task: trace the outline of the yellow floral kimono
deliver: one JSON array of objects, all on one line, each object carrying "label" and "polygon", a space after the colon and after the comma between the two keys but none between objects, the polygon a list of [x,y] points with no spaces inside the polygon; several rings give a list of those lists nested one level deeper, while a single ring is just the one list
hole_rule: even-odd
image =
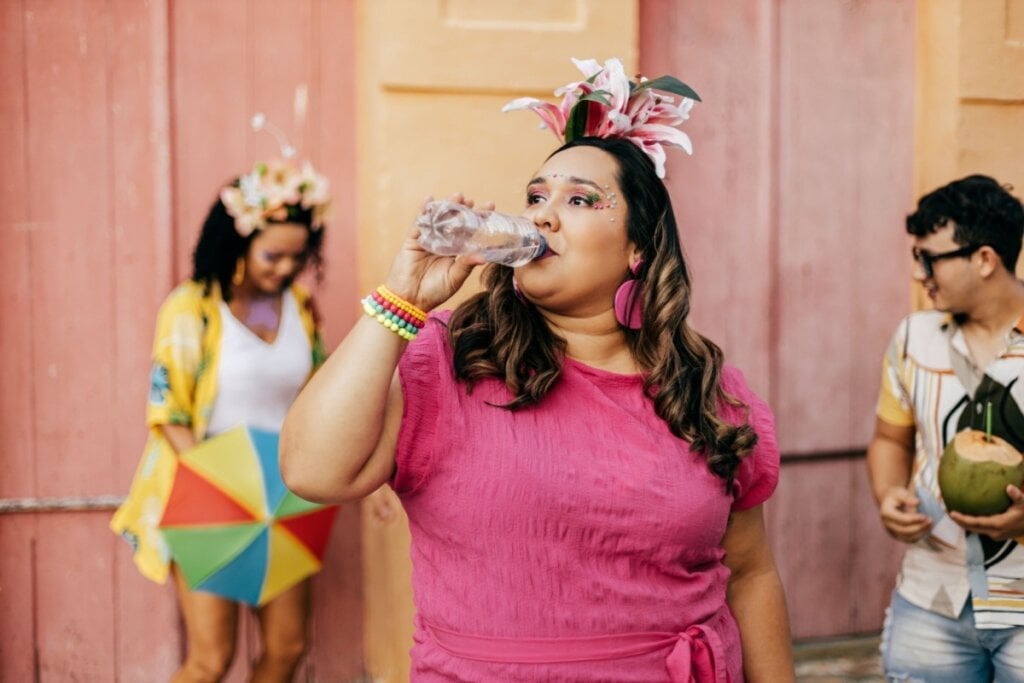
[{"label": "yellow floral kimono", "polygon": [[[112,530],[125,538],[133,548],[135,562],[144,576],[160,583],[165,582],[169,572],[169,550],[157,527],[170,492],[177,466],[177,455],[159,429],[159,425],[172,424],[190,426],[197,440],[202,440],[205,436],[215,396],[222,329],[219,286],[214,285],[209,296],[203,296],[204,284],[188,281],[176,288],[163,303],[157,319],[146,421],[150,433],[127,499],[116,512],[110,524]],[[308,290],[293,284],[292,291],[298,305],[301,320],[311,342],[314,371],[324,362],[325,352]]]}]

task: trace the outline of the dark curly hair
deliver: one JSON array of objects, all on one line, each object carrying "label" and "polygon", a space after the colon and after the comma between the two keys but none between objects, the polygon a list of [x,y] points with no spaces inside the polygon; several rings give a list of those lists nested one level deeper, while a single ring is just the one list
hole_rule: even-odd
[{"label": "dark curly hair", "polygon": [[1012,274],[1015,270],[1024,234],[1024,210],[1020,201],[1009,192],[1013,187],[1000,185],[995,179],[984,175],[970,175],[935,190],[920,199],[916,211],[906,217],[906,229],[909,234],[920,237],[930,234],[953,222],[953,240],[960,245],[988,245],[998,253],[1003,264]]},{"label": "dark curly hair", "polygon": [[[246,237],[242,237],[235,228],[234,220],[219,197],[210,208],[193,254],[193,271],[191,279],[204,285],[204,294],[209,295],[214,282],[219,283],[223,300],[230,301],[232,297],[232,279],[238,259],[248,253],[249,246],[259,231],[254,231]],[[324,227],[313,231],[313,209],[303,209],[299,206],[289,206],[287,222],[303,225],[309,232],[305,255],[306,265],[314,268],[318,282],[322,277],[323,258],[322,253]],[[233,184],[238,185],[237,178]],[[290,280],[285,286],[291,285]]]},{"label": "dark curly hair", "polygon": [[[626,140],[587,137],[572,141],[550,155],[576,146],[598,147],[613,157],[618,165],[617,178],[628,210],[627,227],[629,239],[642,250],[643,264],[636,275],[643,285],[643,321],[641,330],[624,329],[632,355],[645,373],[644,390],[654,403],[655,410],[676,436],[689,442],[694,450],[704,453],[710,471],[724,480],[728,491],[742,457],[750,452],[758,439],[750,424],[733,425],[718,415],[723,402],[740,407],[741,402],[723,392],[720,381],[723,356],[719,347],[692,329],[686,320],[690,311],[691,287],[669,195],[652,162],[637,146]],[[559,379],[567,342],[552,331],[534,307],[517,299],[512,283],[513,269],[489,264],[481,277],[486,289],[458,307],[449,322],[449,336],[453,350],[456,376],[471,388],[477,380],[490,377],[501,378],[515,398],[502,407],[513,410],[539,402]]]}]

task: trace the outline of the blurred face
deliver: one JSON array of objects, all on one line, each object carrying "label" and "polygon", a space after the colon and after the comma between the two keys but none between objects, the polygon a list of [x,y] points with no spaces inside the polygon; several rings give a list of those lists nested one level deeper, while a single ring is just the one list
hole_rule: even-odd
[{"label": "blurred face", "polygon": [[638,256],[633,244],[628,240],[626,227],[628,211],[616,178],[619,169],[615,158],[602,150],[591,147],[575,147],[558,153],[546,162],[526,187],[526,209],[523,215],[531,219],[547,239],[549,250],[545,256],[516,270],[516,279],[524,295],[539,307],[559,314],[583,317],[611,311],[615,292],[624,279],[629,266]]},{"label": "blurred face", "polygon": [[[913,268],[913,278],[921,283],[936,309],[953,313],[969,313],[973,294],[975,294],[980,281],[974,259],[976,252],[960,255],[951,255],[961,251],[965,251],[964,246],[956,243],[953,238],[954,230],[953,225],[948,225],[933,233],[913,239],[913,248],[916,256]],[[922,262],[930,261],[930,274]],[[952,256],[942,257],[947,254]]]},{"label": "blurred face", "polygon": [[306,261],[309,230],[301,224],[288,223],[270,225],[257,233],[250,244],[246,260],[246,273],[244,285],[259,293],[269,295],[279,294],[303,268]]}]

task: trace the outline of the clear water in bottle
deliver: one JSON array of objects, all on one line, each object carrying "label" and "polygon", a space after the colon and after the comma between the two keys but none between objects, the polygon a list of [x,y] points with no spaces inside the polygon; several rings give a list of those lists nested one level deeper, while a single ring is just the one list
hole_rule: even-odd
[{"label": "clear water in bottle", "polygon": [[547,249],[546,241],[529,219],[492,212],[477,212],[460,204],[446,201],[435,201],[428,204],[425,210],[416,220],[420,231],[418,242],[426,250],[436,254],[450,256],[466,254],[479,254],[488,262],[514,267],[523,265],[541,256]]}]

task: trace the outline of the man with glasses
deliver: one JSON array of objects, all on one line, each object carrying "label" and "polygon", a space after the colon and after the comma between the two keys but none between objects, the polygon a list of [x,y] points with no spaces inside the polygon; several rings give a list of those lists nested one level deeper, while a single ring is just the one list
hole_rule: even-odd
[{"label": "man with glasses", "polygon": [[937,482],[938,463],[946,445],[961,429],[985,429],[986,407],[992,405],[992,432],[1024,451],[1024,285],[1014,274],[1024,232],[1024,211],[1020,202],[991,177],[974,175],[953,182],[920,198],[916,211],[907,217],[906,227],[913,240],[914,279],[921,283],[936,309],[911,314],[899,324],[885,357],[875,431],[866,458],[883,526],[895,538],[908,544],[883,631],[883,660],[889,680],[961,683],[1024,680],[1024,545],[1024,493],[1012,485],[1006,490],[1013,504],[1005,513],[981,517],[945,512]]}]

